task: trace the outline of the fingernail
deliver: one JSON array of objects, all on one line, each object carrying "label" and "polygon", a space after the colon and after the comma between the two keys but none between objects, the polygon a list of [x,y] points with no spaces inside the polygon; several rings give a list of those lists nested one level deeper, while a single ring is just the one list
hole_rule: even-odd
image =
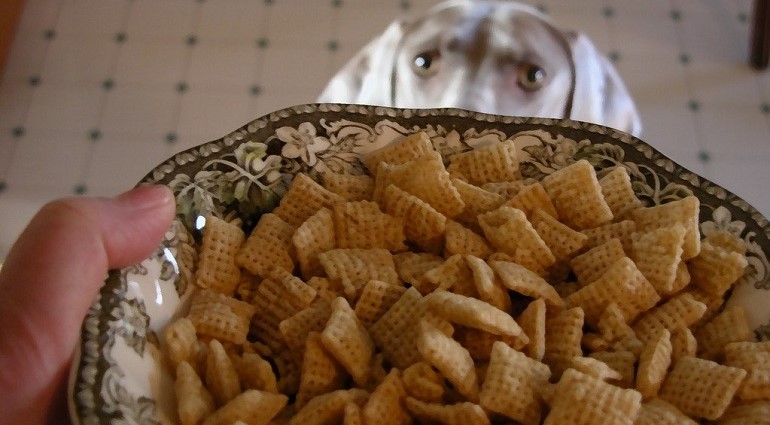
[{"label": "fingernail", "polygon": [[134,188],[114,198],[122,204],[137,210],[154,209],[175,201],[172,192],[168,187],[160,185],[152,185]]}]

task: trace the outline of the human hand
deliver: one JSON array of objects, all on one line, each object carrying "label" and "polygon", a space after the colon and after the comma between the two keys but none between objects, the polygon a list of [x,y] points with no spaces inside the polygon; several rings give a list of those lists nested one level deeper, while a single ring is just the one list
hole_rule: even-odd
[{"label": "human hand", "polygon": [[53,201],[42,208],[33,218],[9,252],[0,275],[0,395],[0,422],[22,424],[69,423],[66,400],[66,382],[70,363],[79,335],[81,324],[109,269],[135,264],[147,257],[158,244],[171,223],[176,205],[170,189],[160,186],[150,186],[132,190],[113,198],[76,197]]}]

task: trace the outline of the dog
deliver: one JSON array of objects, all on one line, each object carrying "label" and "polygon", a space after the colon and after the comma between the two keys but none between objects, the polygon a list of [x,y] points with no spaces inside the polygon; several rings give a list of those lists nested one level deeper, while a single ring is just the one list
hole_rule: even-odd
[{"label": "dog", "polygon": [[641,131],[641,119],[627,88],[615,68],[583,33],[559,29],[551,19],[533,7],[515,2],[490,0],[452,0],[439,4],[413,20],[397,19],[379,36],[367,44],[334,75],[318,98],[318,102],[350,103],[409,108],[453,107],[493,114],[555,118],[566,118],[605,125],[638,136]]}]

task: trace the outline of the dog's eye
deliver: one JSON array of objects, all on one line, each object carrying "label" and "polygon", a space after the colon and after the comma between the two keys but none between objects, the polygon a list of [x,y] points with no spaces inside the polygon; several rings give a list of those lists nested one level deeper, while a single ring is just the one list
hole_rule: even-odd
[{"label": "dog's eye", "polygon": [[434,75],[438,70],[440,59],[440,52],[437,50],[432,50],[423,52],[415,56],[413,60],[412,67],[417,74],[425,77]]},{"label": "dog's eye", "polygon": [[526,91],[535,91],[542,87],[545,81],[546,73],[544,69],[534,64],[524,64],[518,68],[518,83],[521,88]]}]

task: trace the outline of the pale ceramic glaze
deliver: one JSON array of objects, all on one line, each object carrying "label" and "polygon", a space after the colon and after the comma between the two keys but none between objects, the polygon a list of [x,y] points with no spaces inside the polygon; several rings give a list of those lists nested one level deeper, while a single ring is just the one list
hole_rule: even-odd
[{"label": "pale ceramic glaze", "polygon": [[577,160],[586,158],[598,171],[621,165],[629,171],[636,194],[647,205],[659,204],[694,194],[701,200],[701,232],[705,235],[718,229],[727,230],[743,239],[748,247],[749,268],[734,290],[728,302],[744,306],[756,340],[770,340],[770,266],[768,262],[770,227],[767,220],[741,198],[683,168],[633,136],[599,125],[565,120],[495,116],[453,109],[406,110],[353,105],[313,104],[284,109],[255,120],[224,137],[177,154],[152,170],[139,184],[166,184],[176,192],[178,209],[177,219],[154,254],[138,265],[111,272],[84,321],[81,338],[71,371],[69,390],[70,413],[75,424],[176,424],[172,374],[160,357],[161,329],[185,310],[190,291],[200,216],[212,213],[225,218],[242,218],[245,230],[252,228],[261,213],[272,210],[299,171],[319,180],[326,173],[365,173],[359,157],[416,131],[427,131],[436,149],[445,155],[512,138],[519,152],[523,177],[540,178]]}]

